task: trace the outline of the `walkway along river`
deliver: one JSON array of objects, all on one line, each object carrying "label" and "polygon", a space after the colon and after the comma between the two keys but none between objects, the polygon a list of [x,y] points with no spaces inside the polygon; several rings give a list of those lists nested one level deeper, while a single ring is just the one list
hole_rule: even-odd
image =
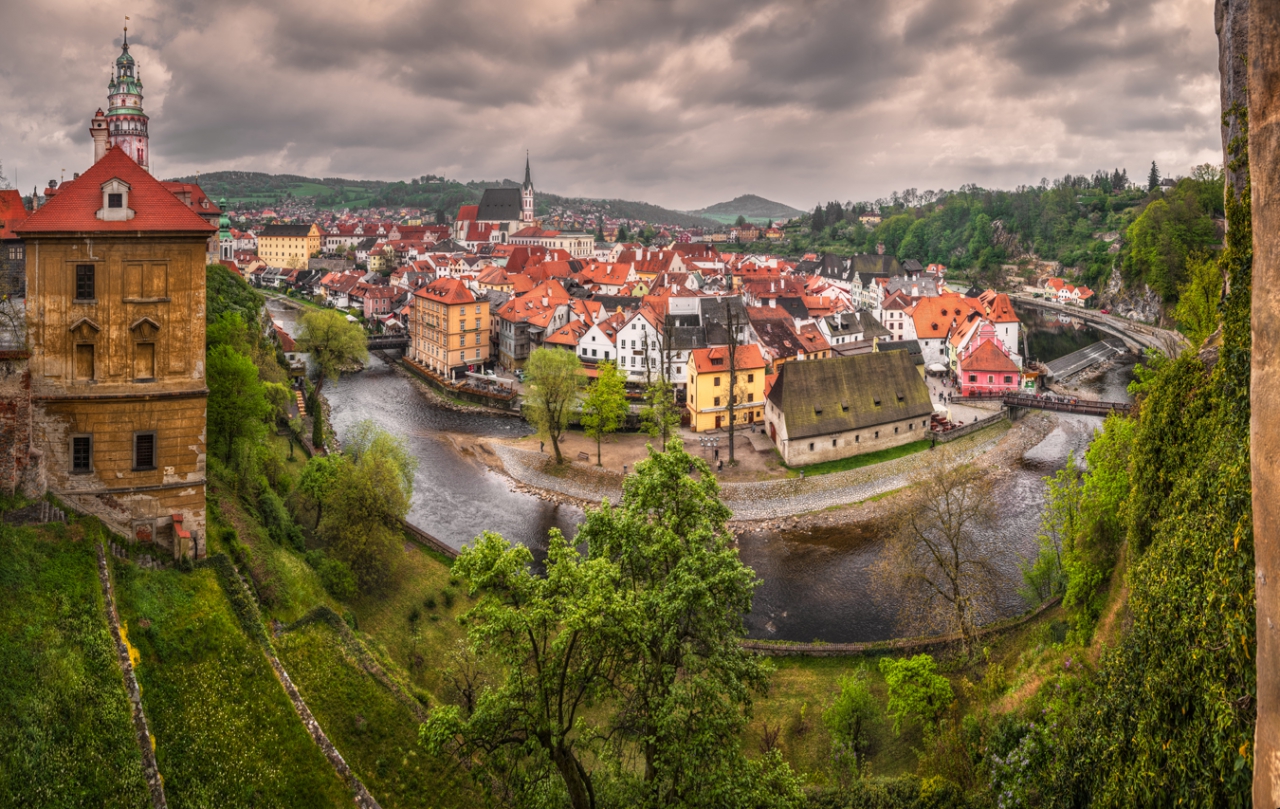
[{"label": "walkway along river", "polygon": [[[508,480],[455,448],[449,436],[506,437],[529,433],[527,424],[507,416],[453,411],[434,404],[407,375],[371,356],[367,369],[325,387],[334,426],[340,435],[364,418],[403,438],[420,461],[409,520],[457,548],[487,529],[530,547],[539,557],[545,548],[547,531],[556,526],[570,536],[582,515],[576,508],[554,504],[512,489]],[[887,639],[895,635],[892,604],[884,603],[869,589],[866,570],[880,549],[880,526],[865,523],[810,531],[750,530],[740,535],[741,558],[762,578],[747,625],[751,637],[796,641],[858,642]],[[1033,553],[1043,499],[1042,477],[1062,468],[1070,451],[1081,457],[1101,419],[1061,414],[1056,428],[1001,479],[997,488],[1001,517],[993,539],[1020,556]],[[1107,372],[1091,384],[1107,398],[1122,399],[1132,365],[1122,365]],[[1006,572],[1011,579],[1000,609],[1010,616],[1027,608],[1016,592],[1018,570],[1012,556]],[[272,305],[272,314],[293,332],[295,314]],[[1079,346],[1062,344],[1063,354]]]}]

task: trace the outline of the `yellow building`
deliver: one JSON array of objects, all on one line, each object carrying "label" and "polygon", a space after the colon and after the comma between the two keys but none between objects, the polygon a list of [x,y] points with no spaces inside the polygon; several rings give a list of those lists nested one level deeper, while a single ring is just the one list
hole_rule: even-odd
[{"label": "yellow building", "polygon": [[476,297],[460,279],[443,278],[415,291],[409,325],[409,358],[443,377],[457,378],[474,366],[477,370],[490,360],[491,316],[489,301],[484,296]]},{"label": "yellow building", "polygon": [[84,174],[59,188],[57,195],[17,228],[27,247],[27,324],[34,440],[42,452],[49,489],[75,509],[98,516],[111,529],[134,540],[155,544],[175,556],[205,556],[206,384],[204,373],[206,248],[213,227],[155,180],[121,149],[111,148]]},{"label": "yellow building", "polygon": [[[729,352],[727,346],[693,350],[688,366],[687,407],[690,413],[692,429],[697,432],[728,427],[728,409],[730,390],[730,373]],[[757,344],[737,347],[735,367],[736,383],[734,394],[734,420],[737,425],[760,423],[763,419],[766,362]]]},{"label": "yellow building", "polygon": [[323,234],[318,225],[266,225],[257,236],[258,257],[270,266],[277,267],[305,268],[310,257],[321,250]]}]

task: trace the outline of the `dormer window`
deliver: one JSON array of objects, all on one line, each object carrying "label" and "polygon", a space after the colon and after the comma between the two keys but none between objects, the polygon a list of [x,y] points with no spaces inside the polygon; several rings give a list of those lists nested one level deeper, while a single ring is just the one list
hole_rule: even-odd
[{"label": "dormer window", "polygon": [[119,178],[113,178],[101,186],[103,197],[103,206],[97,213],[97,218],[104,221],[128,221],[134,217],[135,212],[128,207],[128,197],[130,186]]}]

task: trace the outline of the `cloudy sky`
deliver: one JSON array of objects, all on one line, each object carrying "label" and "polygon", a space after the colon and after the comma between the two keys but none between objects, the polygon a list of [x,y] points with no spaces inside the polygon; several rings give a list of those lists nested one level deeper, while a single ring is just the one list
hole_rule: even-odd
[{"label": "cloudy sky", "polygon": [[151,120],[152,169],[162,177],[227,169],[384,179],[440,174],[466,180],[521,176],[526,148],[532,153],[536,186],[555,193],[639,199],[688,210],[751,192],[804,208],[819,201],[872,199],[902,188],[1006,187],[1117,165],[1143,178],[1152,158],[1170,175],[1220,158],[1216,49],[1210,0],[360,0],[5,0],[0,44],[0,162],[23,189],[84,168],[93,155],[86,126],[104,96],[126,13]]}]

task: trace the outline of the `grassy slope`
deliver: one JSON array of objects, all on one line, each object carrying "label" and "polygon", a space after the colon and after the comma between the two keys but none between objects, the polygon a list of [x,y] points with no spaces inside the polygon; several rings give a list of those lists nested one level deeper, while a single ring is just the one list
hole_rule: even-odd
[{"label": "grassy slope", "polygon": [[334,629],[321,623],[313,623],[279,637],[275,643],[279,656],[309,706],[331,740],[382,806],[392,809],[399,807],[459,807],[476,805],[476,796],[470,794],[460,773],[447,763],[431,759],[417,744],[418,719],[387,688],[366,673],[344,648]]},{"label": "grassy slope", "polygon": [[211,569],[202,569],[191,573],[144,571],[124,564],[116,567],[119,609],[140,656],[138,675],[170,806],[264,806],[313,807],[350,805],[348,793],[303,726],[260,649],[243,630]]},{"label": "grassy slope", "polygon": [[854,469],[906,456],[927,449],[931,442],[927,439],[881,450],[832,461],[824,462],[801,467],[790,468],[789,478],[796,476],[802,471],[808,476],[832,473]]},{"label": "grassy slope", "polygon": [[[449,569],[440,558],[421,550],[418,546],[406,543],[406,550],[395,582],[379,594],[360,598],[351,605],[360,629],[375,641],[375,649],[409,674],[412,683],[435,697],[440,695],[447,656],[465,632],[456,620],[472,603],[461,586],[451,585]],[[453,607],[446,605],[445,591],[453,592]],[[434,599],[434,608],[428,606],[428,599]]]},{"label": "grassy slope", "polygon": [[[144,807],[150,804],[128,702],[107,621],[98,578],[93,543],[84,539],[81,526],[54,526],[46,532],[0,526],[0,804],[7,806],[97,806]],[[55,541],[70,536],[76,541]]]}]

